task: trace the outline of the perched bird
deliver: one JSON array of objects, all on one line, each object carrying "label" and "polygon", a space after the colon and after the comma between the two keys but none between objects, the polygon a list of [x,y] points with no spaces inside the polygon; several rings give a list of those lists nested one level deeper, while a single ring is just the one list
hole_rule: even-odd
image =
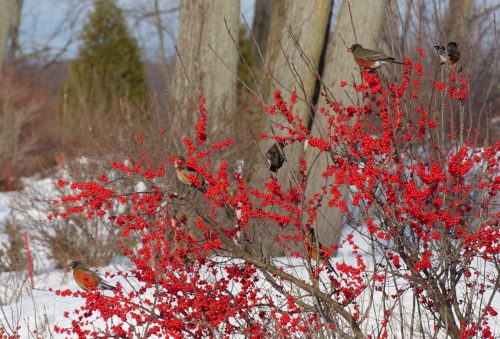
[{"label": "perched bird", "polygon": [[437,46],[439,45],[434,46],[439,56],[441,63],[441,65],[447,64],[449,65],[453,65],[457,63],[460,59],[460,52],[458,48],[458,44],[455,42],[449,42],[446,47],[442,46]]},{"label": "perched bird", "polygon": [[352,53],[355,61],[362,69],[369,69],[373,70],[377,69],[383,65],[388,63],[405,64],[395,60],[395,58],[388,56],[381,52],[363,48],[360,44],[354,44],[347,50]]},{"label": "perched bird", "polygon": [[324,247],[316,236],[314,229],[311,227],[310,231],[306,235],[304,239],[305,246],[308,253],[309,258],[316,260],[316,261],[321,260],[325,261],[329,269],[329,271],[334,273],[338,275],[336,271],[330,262],[328,257],[325,257],[325,251],[321,249]]},{"label": "perched bird", "polygon": [[269,168],[269,170],[276,173],[282,166],[286,160],[285,155],[282,149],[286,146],[286,142],[277,142],[267,150],[266,154],[266,158]]},{"label": "perched bird", "polygon": [[186,160],[183,156],[178,156],[178,158],[174,163],[177,179],[185,185],[194,186],[191,178],[193,176],[199,180],[201,186],[195,188],[203,193],[206,193],[206,189],[204,186],[206,183],[193,168],[185,165]]},{"label": "perched bird", "polygon": [[111,285],[106,282],[96,273],[92,271],[79,262],[75,261],[70,261],[64,268],[73,270],[73,277],[78,286],[84,290],[84,291],[88,291],[94,288],[101,290],[113,290],[117,288]]}]

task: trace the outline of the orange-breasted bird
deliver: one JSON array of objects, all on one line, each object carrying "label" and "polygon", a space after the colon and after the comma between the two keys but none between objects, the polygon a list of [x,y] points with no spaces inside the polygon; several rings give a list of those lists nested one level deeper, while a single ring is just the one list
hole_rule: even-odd
[{"label": "orange-breasted bird", "polygon": [[109,284],[105,281],[96,273],[92,271],[79,262],[77,261],[71,261],[64,267],[67,269],[72,269],[73,273],[73,277],[78,286],[85,291],[89,291],[93,288],[101,290],[113,290],[117,288]]},{"label": "orange-breasted bird", "polygon": [[186,161],[184,157],[178,156],[174,163],[177,178],[181,182],[186,185],[195,187],[191,178],[193,175],[200,182],[201,186],[195,188],[203,193],[206,193],[206,189],[204,186],[206,183],[204,179],[192,168],[186,165]]},{"label": "orange-breasted bird", "polygon": [[317,238],[315,233],[314,228],[311,227],[310,231],[306,235],[304,239],[305,246],[308,254],[309,258],[316,260],[316,261],[321,260],[325,261],[330,271],[338,275],[336,271],[330,262],[328,257],[325,254],[322,243]]},{"label": "orange-breasted bird", "polygon": [[354,44],[347,50],[352,53],[355,61],[362,69],[369,69],[373,70],[377,69],[383,65],[388,63],[405,64],[395,60],[395,58],[388,56],[381,52],[368,49],[364,48],[359,44]]},{"label": "orange-breasted bird", "polygon": [[286,145],[286,142],[277,142],[267,150],[266,155],[266,160],[268,164],[269,168],[269,170],[276,173],[283,165],[286,159],[284,154],[283,149]]},{"label": "orange-breasted bird", "polygon": [[441,62],[441,65],[447,64],[449,65],[453,65],[457,63],[460,59],[460,52],[458,48],[458,44],[455,42],[449,42],[446,47],[442,46],[437,46],[439,45],[434,46],[437,52]]}]

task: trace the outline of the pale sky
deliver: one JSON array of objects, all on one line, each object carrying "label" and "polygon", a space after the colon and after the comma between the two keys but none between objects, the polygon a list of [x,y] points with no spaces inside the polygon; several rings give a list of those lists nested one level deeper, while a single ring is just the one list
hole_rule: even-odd
[{"label": "pale sky", "polygon": [[[49,47],[50,53],[55,54],[63,48],[71,37],[76,37],[80,31],[87,14],[92,7],[92,0],[26,0],[24,5],[20,39],[26,54],[45,46]],[[129,27],[143,49],[146,57],[154,59],[158,49],[158,43],[152,17],[148,19],[137,20],[141,15],[141,11],[146,11],[152,7],[152,1],[144,0],[118,0],[117,2],[126,14]],[[177,38],[178,12],[163,15],[163,23],[166,29],[165,43],[167,51],[172,52]],[[240,0],[240,11],[251,25],[254,12],[254,0]],[[159,2],[162,10],[178,7],[178,0],[164,0]],[[78,41],[74,41],[68,47],[64,57],[69,58],[73,57],[78,49]]]}]

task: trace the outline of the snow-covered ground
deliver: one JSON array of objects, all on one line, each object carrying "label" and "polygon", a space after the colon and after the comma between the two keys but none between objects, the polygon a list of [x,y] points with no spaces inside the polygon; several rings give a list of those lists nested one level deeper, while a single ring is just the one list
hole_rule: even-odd
[{"label": "snow-covered ground", "polygon": [[[0,291],[5,291],[4,282],[16,283],[23,285],[22,293],[19,300],[8,305],[0,306],[0,327],[3,326],[11,333],[15,327],[20,327],[19,334],[22,338],[34,337],[33,331],[37,330],[38,334],[43,338],[53,337],[58,338],[66,337],[53,332],[54,325],[65,327],[71,327],[71,319],[64,317],[64,312],[71,312],[84,304],[84,298],[65,297],[57,296],[53,291],[49,291],[50,288],[63,290],[68,289],[75,291],[79,289],[73,279],[70,271],[53,269],[34,275],[34,284],[35,288],[31,291],[27,274],[20,276],[16,273],[0,273]],[[118,270],[126,271],[129,267],[118,262],[114,262],[111,266],[99,268],[98,272],[103,272],[107,271],[114,272]],[[108,278],[108,282],[115,284],[118,279]]]},{"label": "snow-covered ground", "polygon": [[[36,248],[36,244],[31,248],[35,262],[36,274],[34,278],[34,289],[31,289],[27,272],[0,272],[0,338],[2,327],[10,334],[18,327],[21,338],[39,337],[44,338],[59,338],[66,337],[53,332],[53,326],[70,327],[72,321],[64,316],[65,312],[71,312],[84,304],[84,298],[60,297],[48,289],[73,290],[79,290],[72,278],[71,272],[60,269],[54,269],[54,264],[45,258],[43,249]],[[295,258],[280,258],[275,260],[281,264],[286,271],[305,280],[309,280],[307,271],[302,260]],[[0,193],[0,231],[11,211],[10,203],[21,195],[30,195],[30,190],[20,192],[10,193]],[[116,257],[109,266],[99,268],[97,272],[125,272],[131,268],[131,264],[125,258]],[[55,194],[53,181],[48,179],[31,182],[38,190],[45,193],[47,198]],[[340,251],[339,256],[334,259],[335,262],[344,262],[355,265],[355,257],[347,245]],[[373,260],[370,256],[371,252],[368,244],[360,248],[359,253],[365,257],[365,262],[368,266],[366,270],[368,274],[373,271]],[[386,306],[391,304],[391,299],[386,301],[380,292],[375,297],[372,310],[383,310],[382,304]],[[363,330],[370,332],[380,323],[380,318],[373,316],[363,323]],[[393,312],[392,334],[397,333],[399,326],[398,308],[394,308]],[[413,299],[411,293],[406,293],[403,297],[403,310],[412,308]],[[107,279],[109,283],[116,284],[119,280],[125,288],[130,285],[130,280],[124,281],[121,276]],[[498,318],[491,324],[496,334],[500,337],[500,326]],[[262,285],[263,293],[269,293],[273,289],[263,280]],[[493,306],[496,310],[500,310],[500,298],[496,295]],[[217,278],[207,271],[201,272],[209,281]],[[41,220],[47,216],[33,210],[33,216]],[[355,243],[359,245],[365,243],[361,237],[355,234]],[[0,246],[5,245],[7,238],[1,234],[0,239]],[[394,289],[390,287],[386,292],[386,296],[391,294]],[[217,274],[224,274],[222,267]],[[367,305],[370,297],[366,295]],[[228,261],[221,257],[221,261]]]}]

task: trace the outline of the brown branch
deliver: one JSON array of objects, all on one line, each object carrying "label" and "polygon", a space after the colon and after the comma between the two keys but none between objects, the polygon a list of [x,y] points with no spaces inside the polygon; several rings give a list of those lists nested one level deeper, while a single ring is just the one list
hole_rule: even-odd
[{"label": "brown branch", "polygon": [[192,206],[203,220],[212,227],[219,237],[221,241],[226,247],[230,249],[235,257],[242,259],[258,268],[262,271],[268,272],[281,278],[308,292],[314,296],[320,299],[324,302],[349,323],[357,339],[365,338],[355,318],[338,303],[327,294],[323,292],[317,287],[315,287],[296,277],[290,274],[289,274],[265,261],[252,256],[243,250],[222,232],[223,231],[216,226],[216,222],[208,216],[204,214],[200,205],[183,195],[173,195],[173,196],[186,202]]}]

